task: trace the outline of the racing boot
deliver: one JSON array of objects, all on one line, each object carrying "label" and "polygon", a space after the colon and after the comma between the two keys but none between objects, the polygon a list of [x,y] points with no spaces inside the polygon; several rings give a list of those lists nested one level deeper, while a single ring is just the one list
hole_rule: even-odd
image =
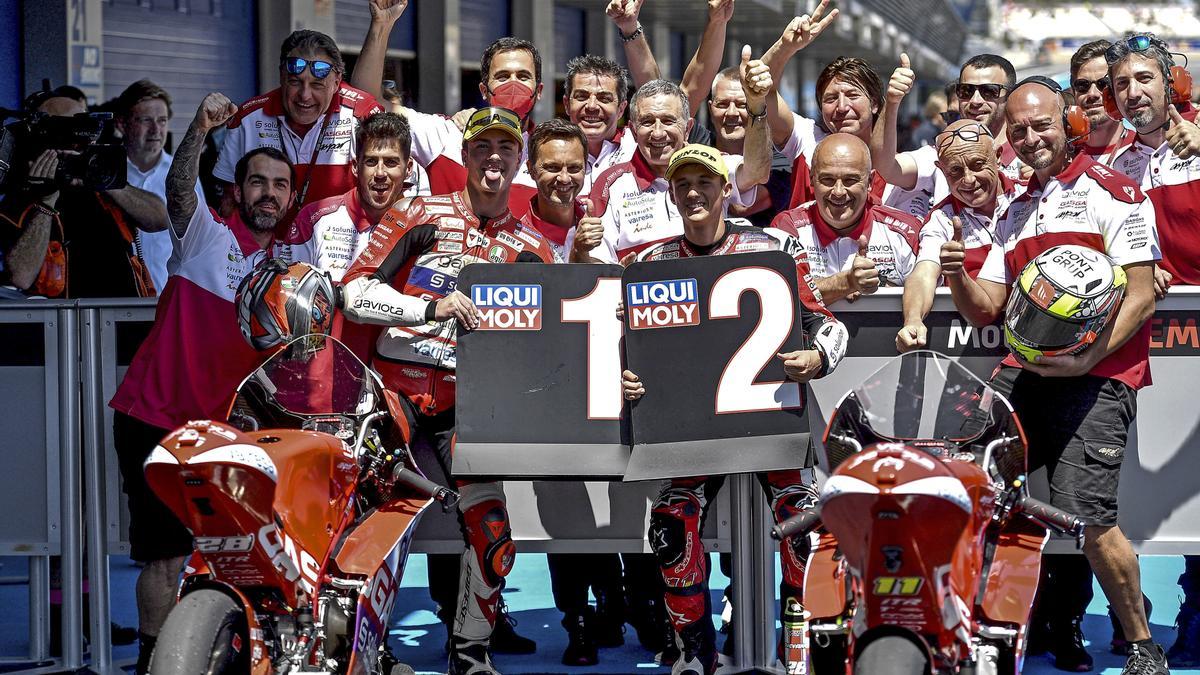
[{"label": "racing boot", "polygon": [[1176,619],[1177,636],[1176,640],[1167,653],[1167,657],[1170,663],[1178,668],[1195,668],[1200,665],[1200,609],[1184,602],[1181,606]]},{"label": "racing boot", "polygon": [[[1125,636],[1121,625],[1110,605],[1108,609],[1108,614],[1113,631],[1110,646],[1111,652],[1118,655],[1125,656],[1129,654],[1129,643]],[[1152,613],[1153,606],[1149,598],[1143,592],[1143,601],[1145,613],[1148,623]]]},{"label": "racing boot", "polygon": [[594,613],[591,607],[587,607],[582,614],[565,616],[562,620],[562,624],[567,633],[568,642],[561,659],[561,664],[569,666],[590,666],[598,664],[598,653],[597,646],[592,638],[590,624],[595,618]]},{"label": "racing boot", "polygon": [[1145,641],[1130,643],[1130,650],[1129,655],[1121,675],[1170,675],[1167,658],[1161,646],[1149,640]]},{"label": "racing boot", "polygon": [[655,653],[654,662],[664,667],[673,665],[680,659],[681,653],[679,638],[670,620],[664,615],[659,621],[658,639],[661,646]]},{"label": "racing boot", "polygon": [[449,657],[447,675],[499,675],[491,661],[487,645],[483,643],[467,643],[452,639]]},{"label": "racing boot", "polygon": [[718,664],[718,657],[715,645],[715,629],[709,617],[705,616],[686,626],[678,635],[681,651],[672,669],[672,675],[710,675],[715,672]]}]

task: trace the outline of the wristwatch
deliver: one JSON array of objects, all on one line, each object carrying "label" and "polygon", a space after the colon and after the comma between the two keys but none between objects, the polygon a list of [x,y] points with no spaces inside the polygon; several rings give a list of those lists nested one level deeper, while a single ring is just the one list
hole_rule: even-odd
[{"label": "wristwatch", "polygon": [[627,36],[618,29],[619,34],[623,43],[631,42],[639,37],[644,35],[644,31],[643,27],[639,22],[635,30]]}]

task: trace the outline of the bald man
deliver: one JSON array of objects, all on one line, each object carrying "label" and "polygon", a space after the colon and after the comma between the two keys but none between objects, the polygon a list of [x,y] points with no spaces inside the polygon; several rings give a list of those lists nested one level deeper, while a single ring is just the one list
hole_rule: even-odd
[{"label": "bald man", "polygon": [[828,135],[814,149],[811,182],[814,199],[777,215],[771,226],[793,235],[805,248],[813,276],[826,304],[874,292],[880,286],[901,286],[916,264],[920,221],[909,214],[882,205],[870,193],[871,158],[867,145],[856,136],[844,132]]},{"label": "bald man", "polygon": [[903,312],[904,324],[896,336],[896,347],[901,353],[926,347],[927,330],[923,322],[931,307],[935,289],[942,274],[951,275],[963,273],[976,276],[991,246],[996,221],[1007,209],[1010,202],[1024,188],[1001,172],[995,149],[995,141],[988,127],[972,119],[961,119],[952,123],[936,136],[937,166],[948,181],[950,195],[936,206],[922,226],[916,266],[904,283]]},{"label": "bald man", "polygon": [[1063,120],[1064,103],[1056,83],[1045,78],[1028,78],[1013,90],[1006,109],[1008,139],[1020,158],[1035,170],[1027,191],[1015,199],[996,226],[996,237],[976,279],[961,273],[946,277],[957,307],[974,326],[988,325],[1003,315],[1011,283],[1031,259],[1061,243],[1091,246],[1125,267],[1127,290],[1115,318],[1090,347],[1077,355],[1041,356],[1031,363],[1008,356],[992,378],[991,386],[1009,399],[1021,420],[1029,441],[1030,470],[1047,465],[1052,506],[1077,515],[1086,526],[1084,552],[1131,646],[1124,673],[1161,675],[1169,672],[1162,647],[1152,642],[1142,602],[1139,568],[1132,548],[1118,525],[1118,483],[1128,432],[1136,414],[1137,390],[1149,384],[1149,319],[1154,312],[1153,265],[1160,257],[1153,206],[1135,183],[1082,153],[1071,160]]}]

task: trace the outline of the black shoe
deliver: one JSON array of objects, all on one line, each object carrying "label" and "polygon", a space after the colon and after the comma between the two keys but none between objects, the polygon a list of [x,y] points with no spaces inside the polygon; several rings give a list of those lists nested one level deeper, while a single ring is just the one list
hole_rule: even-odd
[{"label": "black shoe", "polygon": [[1129,656],[1121,675],[1170,675],[1167,658],[1161,646],[1148,640],[1140,643],[1131,643]]},{"label": "black shoe", "polygon": [[1200,665],[1200,610],[1189,605],[1181,605],[1176,621],[1177,634],[1176,641],[1167,652],[1168,661],[1177,667],[1194,668]]},{"label": "black shoe", "polygon": [[1049,651],[1051,640],[1049,625],[1044,622],[1035,619],[1028,627],[1025,655],[1030,656],[1035,656],[1045,654]]},{"label": "black shoe", "polygon": [[594,619],[589,606],[584,614],[564,617],[562,624],[566,630],[568,638],[568,642],[561,659],[562,664],[568,666],[592,666],[598,663],[597,645],[593,642],[589,627],[589,620]]},{"label": "black shoe", "polygon": [[491,661],[487,646],[483,644],[475,644],[463,645],[453,644],[450,650],[448,662],[448,675],[498,675]]},{"label": "black shoe", "polygon": [[620,594],[616,594],[616,602],[603,593],[597,595],[597,602],[594,614],[589,620],[591,635],[597,647],[602,648],[611,648],[625,645],[624,632],[624,604]]},{"label": "black shoe", "polygon": [[1056,669],[1072,672],[1084,672],[1091,671],[1094,666],[1093,659],[1084,645],[1080,618],[1075,618],[1067,622],[1051,625],[1050,636],[1049,653],[1054,656],[1054,661]]},{"label": "black shoe", "polygon": [[498,601],[496,622],[490,640],[490,647],[492,652],[505,654],[522,655],[532,654],[536,652],[536,642],[516,633],[515,628],[517,620],[510,615],[506,604],[502,597]]},{"label": "black shoe", "polygon": [[[1118,655],[1125,656],[1129,654],[1129,642],[1126,638],[1120,622],[1113,611],[1110,604],[1108,608],[1108,614],[1113,631],[1110,646],[1111,652]],[[1148,625],[1152,612],[1153,606],[1149,598],[1143,592],[1143,604]]]},{"label": "black shoe", "polygon": [[135,675],[146,675],[149,671],[151,663],[151,659],[156,643],[157,637],[138,633],[139,649],[135,669]]},{"label": "black shoe", "polygon": [[[666,619],[665,611],[660,601],[656,603],[652,602],[640,607],[630,604],[631,611],[628,615],[628,622],[634,627],[638,640],[642,647],[653,653],[661,652],[667,643],[664,639],[665,632],[663,628],[663,623]],[[673,631],[670,640],[671,645],[674,641]]]},{"label": "black shoe", "polygon": [[110,641],[113,646],[121,646],[133,644],[134,642],[138,641],[139,635],[138,631],[134,628],[122,626],[114,622],[110,622]]}]

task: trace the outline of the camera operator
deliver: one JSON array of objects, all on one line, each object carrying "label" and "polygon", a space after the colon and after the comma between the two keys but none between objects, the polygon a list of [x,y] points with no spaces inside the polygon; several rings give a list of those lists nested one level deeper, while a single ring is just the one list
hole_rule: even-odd
[{"label": "camera operator", "polygon": [[[28,173],[21,180],[9,174],[9,191],[0,207],[0,282],[24,294],[56,298],[150,296],[156,292],[142,260],[134,253],[133,244],[137,228],[151,233],[167,228],[167,216],[164,201],[149,192],[130,186],[101,191],[84,185],[80,179],[61,177],[60,165],[79,152],[51,147],[40,152],[28,164]],[[65,118],[87,112],[85,95],[77,88],[65,86],[37,93],[26,99],[25,112]]]}]

